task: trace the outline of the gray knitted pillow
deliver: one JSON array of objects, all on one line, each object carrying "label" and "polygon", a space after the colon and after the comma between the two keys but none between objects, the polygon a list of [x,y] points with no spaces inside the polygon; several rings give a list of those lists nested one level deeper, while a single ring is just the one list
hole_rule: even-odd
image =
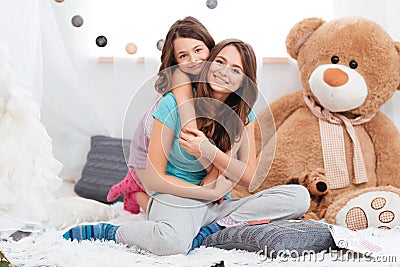
[{"label": "gray knitted pillow", "polygon": [[[129,152],[130,140],[126,140],[104,136],[97,135],[91,137],[91,146],[87,156],[87,160],[83,168],[81,177],[76,184],[74,189],[77,194],[82,197],[96,200],[105,203],[107,203],[106,197],[110,188],[115,184],[121,181],[125,176],[128,170],[126,161],[128,160]],[[115,201],[123,201],[123,196],[121,196]]]},{"label": "gray knitted pillow", "polygon": [[227,228],[217,232],[207,237],[202,244],[207,247],[215,247],[229,250],[232,249],[239,249],[254,252],[262,252],[265,256],[273,258],[280,257],[290,254],[292,257],[310,251],[317,253],[330,248],[336,248],[335,244],[329,230],[328,225],[314,221],[304,219],[300,220],[286,220],[274,221],[268,224],[254,225],[244,225]]}]

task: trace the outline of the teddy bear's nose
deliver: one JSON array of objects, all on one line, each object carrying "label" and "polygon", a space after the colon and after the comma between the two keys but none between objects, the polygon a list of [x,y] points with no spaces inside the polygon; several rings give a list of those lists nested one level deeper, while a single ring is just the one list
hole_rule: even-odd
[{"label": "teddy bear's nose", "polygon": [[330,68],[325,70],[323,76],[323,80],[329,85],[335,87],[341,86],[347,83],[349,79],[348,74],[343,71],[337,68]]},{"label": "teddy bear's nose", "polygon": [[327,190],[327,186],[325,182],[318,182],[316,185],[317,190],[320,192],[325,192]]}]

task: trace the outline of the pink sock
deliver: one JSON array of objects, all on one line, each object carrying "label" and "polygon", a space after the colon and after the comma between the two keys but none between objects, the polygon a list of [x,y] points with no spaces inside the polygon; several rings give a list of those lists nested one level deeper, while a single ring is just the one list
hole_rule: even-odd
[{"label": "pink sock", "polygon": [[140,211],[140,207],[136,200],[136,192],[143,192],[143,190],[136,182],[132,176],[134,171],[134,170],[130,168],[124,179],[116,185],[112,186],[107,196],[107,201],[112,201],[116,199],[119,195],[124,194],[124,209],[134,214],[138,214]]},{"label": "pink sock", "polygon": [[124,194],[124,210],[131,212],[129,213],[138,214],[140,211],[140,206],[137,202],[136,197],[136,192],[130,192]]},{"label": "pink sock", "polygon": [[112,201],[116,199],[119,195],[132,192],[143,191],[140,187],[135,181],[132,176],[132,172],[134,172],[134,170],[130,169],[129,170],[124,179],[117,184],[111,187],[107,196],[107,201]]}]

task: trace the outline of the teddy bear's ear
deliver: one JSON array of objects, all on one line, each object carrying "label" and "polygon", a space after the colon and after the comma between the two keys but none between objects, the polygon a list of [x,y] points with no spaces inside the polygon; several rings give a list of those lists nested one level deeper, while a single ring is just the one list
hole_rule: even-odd
[{"label": "teddy bear's ear", "polygon": [[320,174],[322,175],[326,175],[326,170],[323,168],[318,168],[314,171],[316,171]]},{"label": "teddy bear's ear", "polygon": [[[395,42],[395,46],[399,54],[399,66],[400,64],[400,42]],[[398,90],[400,90],[400,83],[397,89]]]},{"label": "teddy bear's ear", "polygon": [[296,60],[299,51],[301,47],[313,33],[316,29],[320,27],[325,21],[319,18],[314,17],[312,18],[307,18],[299,22],[293,26],[288,35],[286,39],[286,45],[287,51],[292,58]]},{"label": "teddy bear's ear", "polygon": [[305,182],[309,175],[309,173],[307,172],[303,173],[302,175],[298,180],[300,185],[304,185]]}]

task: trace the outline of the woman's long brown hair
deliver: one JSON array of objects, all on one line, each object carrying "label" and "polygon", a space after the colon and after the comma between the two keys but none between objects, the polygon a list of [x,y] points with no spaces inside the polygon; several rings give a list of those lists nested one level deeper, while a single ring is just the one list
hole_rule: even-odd
[{"label": "woman's long brown hair", "polygon": [[188,16],[181,20],[177,20],[170,28],[167,34],[163,45],[161,57],[161,65],[159,69],[158,78],[155,84],[155,89],[160,93],[164,94],[169,91],[171,79],[172,72],[171,67],[177,65],[174,55],[174,50],[173,41],[178,38],[186,38],[195,39],[204,42],[210,51],[214,46],[215,42],[211,35],[203,24],[194,17]]},{"label": "woman's long brown hair", "polygon": [[[249,123],[248,116],[257,99],[258,94],[257,81],[257,66],[255,54],[251,46],[243,41],[236,39],[227,39],[215,45],[210,54],[209,61],[204,67],[200,73],[199,80],[195,94],[195,100],[196,120],[199,130],[203,131],[208,138],[212,139],[216,146],[224,152],[230,150],[232,145],[241,135],[243,131],[243,127]],[[212,63],[223,48],[229,46],[234,46],[239,52],[243,66],[244,79],[240,88],[229,95],[224,104],[220,103],[215,106],[216,101],[212,99],[212,89],[207,81],[207,76]]]}]

